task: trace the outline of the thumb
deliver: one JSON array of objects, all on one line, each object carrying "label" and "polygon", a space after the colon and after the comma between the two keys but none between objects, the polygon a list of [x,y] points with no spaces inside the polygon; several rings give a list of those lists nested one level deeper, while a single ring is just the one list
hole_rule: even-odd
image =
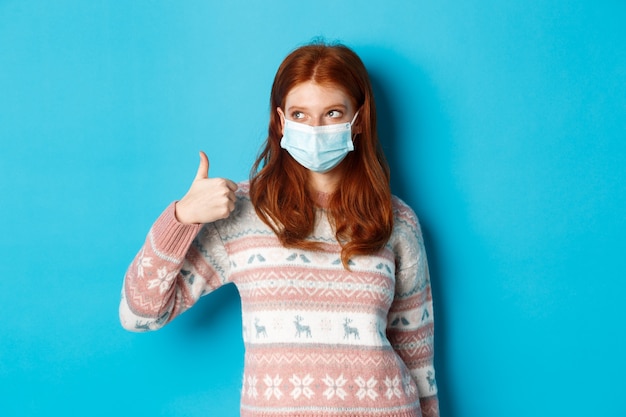
[{"label": "thumb", "polygon": [[201,150],[199,154],[200,158],[200,162],[197,173],[196,174],[195,180],[203,179],[207,179],[208,177],[209,165],[209,161],[207,155],[202,151]]}]

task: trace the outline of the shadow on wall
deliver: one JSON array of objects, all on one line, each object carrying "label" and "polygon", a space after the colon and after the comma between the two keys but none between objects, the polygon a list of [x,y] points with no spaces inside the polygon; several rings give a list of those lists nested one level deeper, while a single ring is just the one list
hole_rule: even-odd
[{"label": "shadow on wall", "polygon": [[[186,344],[196,345],[199,349],[204,349],[209,346],[216,350],[224,349],[227,353],[234,354],[237,350],[241,350],[243,355],[243,343],[241,333],[241,301],[237,290],[234,284],[227,284],[200,298],[194,307],[176,320],[181,322],[179,326],[182,332],[181,339],[184,339]],[[219,341],[220,346],[216,346],[216,341]],[[241,361],[237,356],[235,362]]]},{"label": "shadow on wall", "polygon": [[[426,175],[433,175],[429,170],[429,157],[423,150],[429,148],[426,141],[440,141],[447,133],[440,128],[446,127],[443,114],[433,114],[442,110],[434,88],[428,76],[416,63],[389,50],[365,48],[361,55],[369,73],[373,86],[377,109],[379,137],[391,170],[391,184],[393,193],[405,201],[420,215],[421,199],[434,197],[427,195],[426,187],[421,186]],[[441,263],[448,256],[441,256],[436,236],[431,234],[428,221],[420,216],[420,221],[427,251],[434,300],[435,328],[435,360],[441,415],[447,417],[456,417],[454,394],[450,389],[451,385],[449,376],[453,374],[446,365],[448,356],[448,327],[445,307],[446,303],[446,278],[439,272],[445,269]]]}]

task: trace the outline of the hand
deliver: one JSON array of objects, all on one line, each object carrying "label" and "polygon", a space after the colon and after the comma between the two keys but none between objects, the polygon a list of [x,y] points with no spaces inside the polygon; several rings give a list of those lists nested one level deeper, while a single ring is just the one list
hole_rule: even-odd
[{"label": "hand", "polygon": [[200,151],[200,164],[196,175],[186,195],[179,201],[175,204],[175,214],[178,221],[185,224],[210,223],[220,219],[227,218],[234,209],[236,200],[235,193],[238,187],[233,181],[222,178],[209,178],[208,174],[209,170],[209,161],[205,153]]}]

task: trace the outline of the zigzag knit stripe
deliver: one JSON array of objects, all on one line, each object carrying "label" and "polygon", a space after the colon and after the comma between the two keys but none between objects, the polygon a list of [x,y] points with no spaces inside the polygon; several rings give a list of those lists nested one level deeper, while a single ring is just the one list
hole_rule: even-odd
[{"label": "zigzag knit stripe", "polygon": [[[298,407],[257,407],[242,402],[240,417],[280,417],[284,416],[293,417],[334,417],[338,416],[363,417],[416,417],[415,409],[419,409],[419,400],[415,404],[411,404],[407,406],[399,406],[390,408],[341,406],[336,409],[330,409],[327,407],[304,406]],[[340,410],[341,414],[332,410]]]},{"label": "zigzag knit stripe", "polygon": [[348,345],[337,345],[329,349],[327,345],[318,345],[312,344],[308,346],[296,345],[268,345],[257,344],[248,346],[246,356],[251,364],[269,367],[285,366],[292,370],[294,366],[329,369],[343,369],[355,366],[362,367],[369,367],[373,369],[386,369],[398,367],[398,359],[393,353],[390,345],[379,350],[380,354],[372,355],[372,349],[356,349]]}]

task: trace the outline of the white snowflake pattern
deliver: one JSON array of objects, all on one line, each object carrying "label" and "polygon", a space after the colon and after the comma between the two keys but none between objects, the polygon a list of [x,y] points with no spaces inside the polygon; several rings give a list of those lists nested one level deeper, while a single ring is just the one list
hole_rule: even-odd
[{"label": "white snowflake pattern", "polygon": [[392,380],[387,375],[384,382],[387,389],[385,395],[388,399],[392,399],[395,395],[400,399],[402,392],[400,388],[400,378],[396,375]]},{"label": "white snowflake pattern", "polygon": [[327,374],[323,381],[328,387],[323,394],[328,400],[332,399],[335,395],[341,399],[344,400],[347,394],[343,388],[347,382],[342,373],[337,379],[334,379]]},{"label": "white snowflake pattern", "polygon": [[411,396],[417,392],[417,389],[410,374],[403,377],[403,385],[405,393],[407,396]]},{"label": "white snowflake pattern", "polygon": [[258,396],[258,392],[256,387],[257,383],[258,380],[257,380],[256,376],[248,376],[246,380],[247,382],[246,381],[247,388],[245,389],[245,393],[248,397],[249,398],[255,398],[255,400]]},{"label": "white snowflake pattern", "polygon": [[139,260],[137,268],[138,276],[140,277],[144,277],[144,268],[148,268],[152,267],[152,258],[150,257],[146,257],[144,256],[144,252],[143,249],[139,257]]},{"label": "white snowflake pattern", "polygon": [[356,396],[362,401],[366,396],[373,400],[374,400],[378,397],[378,393],[376,392],[374,388],[377,384],[378,381],[372,376],[367,382],[362,377],[358,377],[354,382],[359,386],[359,390],[357,391]]},{"label": "white snowflake pattern", "polygon": [[163,267],[157,270],[158,278],[148,281],[148,289],[152,289],[158,287],[160,295],[167,291],[170,287],[171,283],[177,275],[177,271],[168,272],[166,267]]},{"label": "white snowflake pattern", "polygon": [[308,373],[303,379],[294,374],[289,380],[294,386],[294,388],[290,394],[294,399],[298,399],[302,395],[309,399],[314,395],[314,391],[309,387],[314,380]]},{"label": "white snowflake pattern", "polygon": [[282,379],[277,375],[272,379],[271,375],[266,375],[264,379],[264,383],[265,383],[267,387],[264,393],[264,395],[268,401],[274,396],[279,399],[284,395],[280,389],[280,384],[282,383]]}]

